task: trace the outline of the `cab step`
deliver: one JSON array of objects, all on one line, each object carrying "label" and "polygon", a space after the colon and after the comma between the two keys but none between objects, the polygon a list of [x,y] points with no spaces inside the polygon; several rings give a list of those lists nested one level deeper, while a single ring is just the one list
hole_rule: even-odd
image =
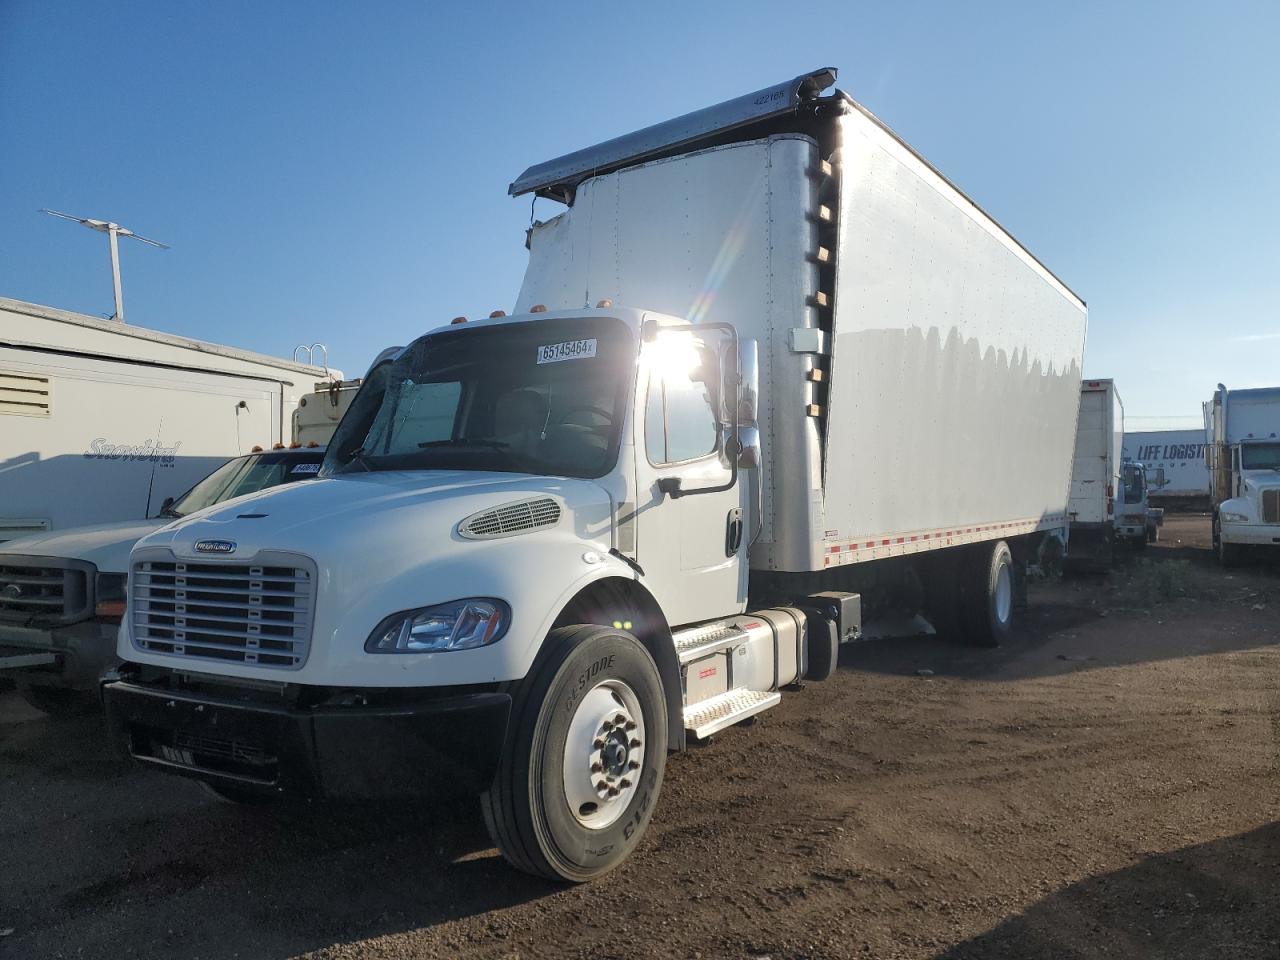
[{"label": "cab step", "polygon": [[740,627],[725,621],[719,621],[678,631],[674,635],[676,650],[681,664],[685,665],[708,656],[734,647],[749,639],[748,633]]},{"label": "cab step", "polygon": [[777,705],[782,698],[778,691],[756,691],[738,688],[730,690],[684,708],[683,719],[686,732],[699,739],[707,737],[729,726]]}]

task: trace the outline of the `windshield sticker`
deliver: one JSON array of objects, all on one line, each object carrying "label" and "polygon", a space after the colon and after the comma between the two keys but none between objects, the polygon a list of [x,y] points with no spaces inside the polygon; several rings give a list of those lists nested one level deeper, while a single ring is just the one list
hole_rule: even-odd
[{"label": "windshield sticker", "polygon": [[313,474],[318,473],[321,467],[321,463],[315,462],[309,463],[300,463],[293,466],[290,472],[292,474]]},{"label": "windshield sticker", "polygon": [[592,338],[547,345],[538,347],[537,364],[551,363],[560,361],[596,357],[597,342],[596,338]]}]

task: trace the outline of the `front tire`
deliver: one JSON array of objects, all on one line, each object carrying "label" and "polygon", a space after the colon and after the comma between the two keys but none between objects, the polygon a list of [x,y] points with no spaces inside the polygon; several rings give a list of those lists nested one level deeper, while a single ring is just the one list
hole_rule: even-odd
[{"label": "front tire", "polygon": [[554,880],[581,882],[599,877],[621,863],[640,842],[658,800],[666,760],[667,716],[661,679],[651,655],[633,635],[625,631],[591,624],[554,629],[531,673],[516,688],[505,744],[492,785],[480,798],[490,835],[503,856],[519,870]]}]

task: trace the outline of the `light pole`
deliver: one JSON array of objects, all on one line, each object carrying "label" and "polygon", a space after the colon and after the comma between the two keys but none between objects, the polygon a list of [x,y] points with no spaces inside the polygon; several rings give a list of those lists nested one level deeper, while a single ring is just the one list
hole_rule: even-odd
[{"label": "light pole", "polygon": [[42,209],[40,212],[79,223],[89,228],[108,235],[113,284],[115,311],[113,319],[124,323],[124,313],[118,247],[118,236],[130,237],[144,243],[163,249],[169,249],[168,245],[138,235],[132,231],[113,222],[78,217],[50,209]]}]

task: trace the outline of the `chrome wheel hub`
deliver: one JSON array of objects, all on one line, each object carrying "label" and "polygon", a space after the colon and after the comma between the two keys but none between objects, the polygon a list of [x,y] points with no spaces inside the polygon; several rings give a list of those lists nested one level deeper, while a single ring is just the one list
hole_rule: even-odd
[{"label": "chrome wheel hub", "polygon": [[592,829],[602,829],[614,823],[626,810],[643,771],[644,719],[636,693],[624,682],[611,678],[598,684],[583,695],[570,723],[564,746],[563,783],[570,812],[582,825]]}]

